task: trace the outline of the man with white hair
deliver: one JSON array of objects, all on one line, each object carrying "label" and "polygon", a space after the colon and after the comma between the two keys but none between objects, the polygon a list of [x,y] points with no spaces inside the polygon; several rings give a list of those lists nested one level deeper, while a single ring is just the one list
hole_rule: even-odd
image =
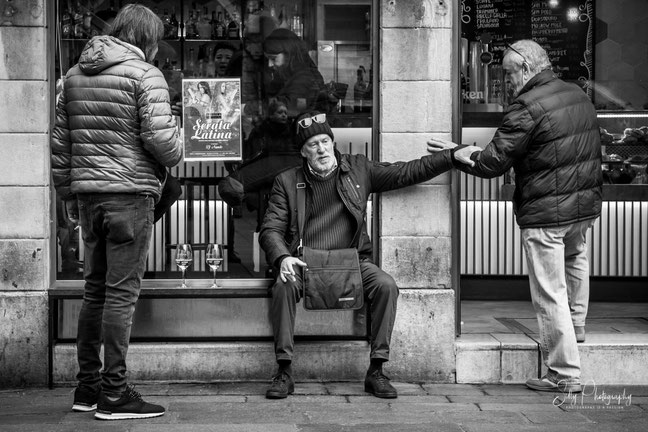
[{"label": "man with white hair", "polygon": [[[504,54],[503,67],[507,89],[512,100],[491,142],[482,150],[470,155],[476,165],[454,164],[460,170],[484,178],[492,178],[504,174],[512,167],[515,173],[514,208],[527,258],[531,296],[539,324],[540,346],[547,372],[542,378],[530,378],[525,384],[532,389],[542,391],[580,392],[580,362],[577,343],[585,340],[585,325],[589,296],[589,266],[585,239],[587,230],[600,215],[602,195],[601,148],[596,112],[590,100],[578,86],[564,82],[553,73],[546,51],[533,40],[521,40],[508,47]],[[455,148],[456,144],[432,138],[427,144],[440,150]],[[455,154],[458,159],[471,148],[459,148]]]}]

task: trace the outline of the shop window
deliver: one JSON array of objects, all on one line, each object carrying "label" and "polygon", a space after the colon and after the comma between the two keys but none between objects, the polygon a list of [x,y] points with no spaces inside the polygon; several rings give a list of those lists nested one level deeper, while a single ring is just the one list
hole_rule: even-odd
[{"label": "shop window", "polygon": [[[140,2],[159,14],[165,24],[165,34],[153,63],[162,70],[169,86],[172,102],[183,102],[185,160],[169,171],[181,181],[183,194],[173,207],[155,224],[145,278],[181,278],[181,273],[174,260],[177,243],[190,243],[193,247],[193,261],[186,271],[187,279],[210,279],[212,274],[205,260],[206,244],[215,243],[224,245],[225,258],[217,271],[218,278],[246,279],[267,277],[268,264],[256,241],[273,178],[276,173],[301,161],[288,135],[282,132],[298,113],[309,108],[326,112],[333,129],[338,150],[372,156],[372,126],[374,85],[372,20],[373,0],[215,0],[209,1],[165,0]],[[73,67],[89,38],[106,33],[114,14],[129,1],[57,1],[56,28],[56,67],[57,79]],[[67,222],[61,201],[57,199],[57,279],[82,279],[83,243],[79,241],[79,229]],[[198,145],[188,139],[187,124],[199,120],[204,124],[226,119],[216,107],[217,99],[230,95],[235,108],[230,122],[236,125],[235,139],[224,146]],[[277,60],[277,53],[291,53],[290,67],[282,67]],[[242,178],[247,188],[242,196],[236,192]]]},{"label": "shop window", "polygon": [[[588,240],[592,276],[648,276],[648,170],[648,38],[645,0],[631,0],[619,3],[600,0],[524,0],[513,2],[490,0],[460,0],[462,44],[458,48],[461,59],[460,77],[463,110],[462,141],[466,144],[488,145],[509,103],[501,66],[502,56],[507,44],[520,39],[533,39],[547,50],[555,73],[564,80],[580,86],[597,109],[601,133],[604,185],[603,213],[590,231]],[[513,212],[511,198],[515,181],[512,173],[492,180],[461,174],[461,275],[519,276],[527,273],[526,262]]]}]

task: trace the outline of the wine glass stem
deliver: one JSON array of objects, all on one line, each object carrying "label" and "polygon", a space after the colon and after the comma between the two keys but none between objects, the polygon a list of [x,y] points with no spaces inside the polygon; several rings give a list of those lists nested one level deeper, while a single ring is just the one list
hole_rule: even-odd
[{"label": "wine glass stem", "polygon": [[217,287],[216,280],[216,270],[213,270],[213,286],[216,287]]},{"label": "wine glass stem", "polygon": [[185,278],[185,271],[183,268],[182,273],[182,286],[183,288],[186,287]]}]

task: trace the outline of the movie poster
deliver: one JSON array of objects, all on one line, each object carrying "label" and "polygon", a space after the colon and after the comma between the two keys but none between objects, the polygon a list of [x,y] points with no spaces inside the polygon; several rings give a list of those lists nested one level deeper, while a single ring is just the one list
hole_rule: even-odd
[{"label": "movie poster", "polygon": [[207,79],[182,79],[184,151],[184,161],[242,160],[241,109],[240,78],[211,78]]}]

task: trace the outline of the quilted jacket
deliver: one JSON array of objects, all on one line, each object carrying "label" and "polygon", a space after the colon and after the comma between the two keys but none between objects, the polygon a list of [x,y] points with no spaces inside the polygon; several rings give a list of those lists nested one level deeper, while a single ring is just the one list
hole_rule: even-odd
[{"label": "quilted jacket", "polygon": [[[419,159],[407,162],[384,163],[371,161],[362,155],[341,154],[335,151],[338,162],[336,189],[346,208],[355,220],[356,230],[351,245],[357,248],[361,259],[372,259],[371,243],[366,230],[366,214],[367,202],[371,194],[393,190],[416,184],[430,179],[452,168],[452,158],[449,150],[425,156]],[[264,249],[268,261],[278,267],[283,258],[290,255],[296,256],[299,243],[299,237],[297,221],[297,170],[309,169],[305,166],[287,170],[276,177],[259,236],[260,245]],[[309,205],[309,191],[308,176],[304,176],[306,180],[306,209]]]},{"label": "quilted jacket", "polygon": [[456,165],[461,170],[481,177],[490,178],[502,175],[513,167],[515,175],[515,189],[513,201],[517,222],[521,228],[554,227],[592,219],[600,215],[602,203],[601,147],[599,129],[595,109],[585,93],[577,86],[558,79],[549,69],[533,77],[524,87],[505,113],[502,124],[497,130],[492,140],[482,152],[473,154],[476,166]]},{"label": "quilted jacket", "polygon": [[165,174],[164,167],[172,167],[182,159],[181,140],[170,108],[168,87],[162,73],[144,60],[144,54],[139,48],[109,36],[97,36],[90,40],[84,49],[77,64],[66,75],[62,92],[57,103],[55,124],[51,138],[53,180],[60,197],[65,200],[74,198],[78,193],[149,193],[157,200],[160,195]]}]

